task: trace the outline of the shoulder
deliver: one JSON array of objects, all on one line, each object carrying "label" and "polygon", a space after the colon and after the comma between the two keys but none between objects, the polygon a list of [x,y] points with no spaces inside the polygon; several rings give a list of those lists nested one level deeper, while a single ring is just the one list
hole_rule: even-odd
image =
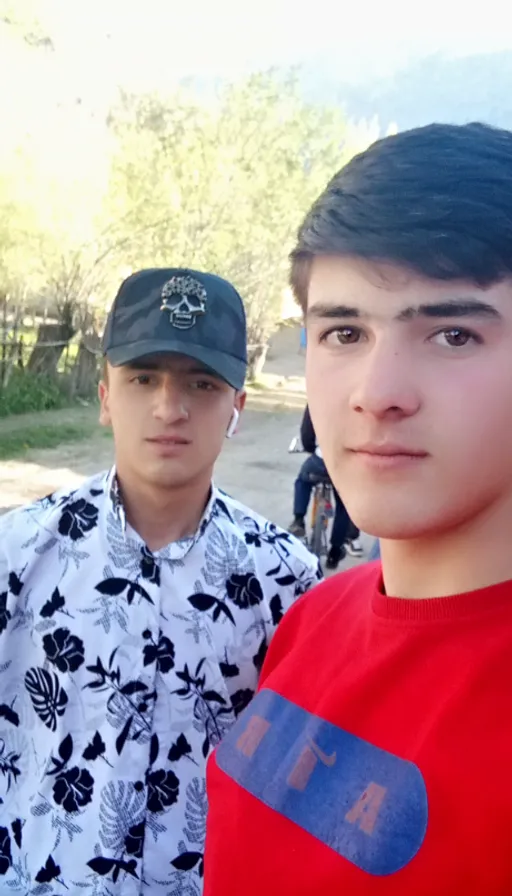
[{"label": "shoulder", "polygon": [[231,523],[240,533],[248,547],[261,548],[267,545],[273,546],[278,543],[284,546],[288,554],[316,567],[318,559],[308,551],[304,544],[285,530],[252,509],[218,489],[216,493],[216,503],[219,512],[227,517]]},{"label": "shoulder", "polygon": [[40,542],[42,538],[46,543],[49,537],[70,534],[74,526],[90,526],[92,521],[96,522],[98,515],[98,501],[105,493],[108,486],[108,473],[102,473],[84,481],[77,489],[62,489],[32,503],[8,512],[0,517],[0,556],[8,557],[17,553],[24,554],[25,563],[27,553],[43,554]]},{"label": "shoulder", "polygon": [[381,564],[368,562],[339,573],[322,582],[309,594],[302,597],[294,607],[293,619],[289,621],[298,627],[304,622],[309,628],[313,619],[321,620],[333,614],[347,614],[353,606],[364,606],[365,598],[369,598],[378,586],[381,575]]},{"label": "shoulder", "polygon": [[314,630],[335,631],[340,624],[340,620],[347,623],[355,616],[367,611],[373,593],[378,586],[381,575],[381,563],[365,563],[360,566],[340,573],[322,582],[298,600],[290,609],[279,626],[270,649],[263,672],[265,677],[290,651],[311,637]]},{"label": "shoulder", "polygon": [[217,514],[225,517],[247,547],[248,551],[263,559],[266,555],[275,557],[276,553],[282,558],[284,565],[292,565],[295,570],[308,574],[310,580],[308,587],[321,580],[322,576],[319,566],[318,558],[309,552],[305,545],[285,530],[237,500],[217,489],[216,496]]}]

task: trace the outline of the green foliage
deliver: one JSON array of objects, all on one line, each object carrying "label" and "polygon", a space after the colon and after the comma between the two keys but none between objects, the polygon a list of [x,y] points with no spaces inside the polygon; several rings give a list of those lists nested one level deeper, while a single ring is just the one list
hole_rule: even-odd
[{"label": "green foliage", "polygon": [[123,227],[132,237],[124,252],[132,267],[181,264],[217,272],[236,283],[247,308],[250,344],[266,343],[279,318],[288,269],[287,256],[304,213],[335,170],[350,153],[347,128],[340,110],[315,107],[304,103],[295,79],[271,72],[252,76],[241,83],[225,86],[212,103],[199,105],[197,98],[182,91],[173,97],[125,97],[111,116],[111,127],[117,141],[112,165],[110,206],[113,219],[124,209]]},{"label": "green foliage", "polygon": [[7,384],[0,392],[0,418],[15,414],[20,414],[37,411],[49,410],[63,407],[69,402],[59,381],[16,369],[12,373]]},{"label": "green foliage", "polygon": [[79,424],[68,423],[50,426],[46,425],[32,426],[24,428],[20,428],[2,435],[0,427],[0,460],[6,460],[16,457],[21,456],[31,450],[54,448],[66,443],[83,440],[90,436],[90,427]]},{"label": "green foliage", "polygon": [[[288,256],[302,217],[330,177],[366,139],[366,134],[349,128],[339,108],[306,103],[294,75],[271,71],[222,85],[214,96],[179,88],[171,95],[121,95],[105,121],[54,97],[44,97],[45,113],[30,115],[31,95],[19,93],[29,112],[3,124],[6,139],[0,147],[0,299],[8,297],[6,319],[0,323],[0,341],[8,342],[15,318],[22,333],[24,316],[66,324],[77,340],[98,341],[106,310],[121,280],[131,271],[144,267],[181,265],[211,271],[226,277],[237,286],[246,304],[249,345],[264,347],[280,319],[288,272]],[[32,42],[38,12],[44,21],[42,0],[0,0],[0,27],[23,44],[23,67],[30,62],[32,78],[45,51]],[[63,399],[52,384],[22,383],[15,379],[0,395],[0,414],[57,405]],[[13,90],[21,91],[21,83],[13,79]],[[17,94],[9,109],[18,107]]]}]

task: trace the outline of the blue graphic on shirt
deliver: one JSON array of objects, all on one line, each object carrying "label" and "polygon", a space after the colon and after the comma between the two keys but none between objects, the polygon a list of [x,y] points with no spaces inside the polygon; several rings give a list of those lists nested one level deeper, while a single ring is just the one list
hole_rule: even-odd
[{"label": "blue graphic on shirt", "polygon": [[412,860],[423,843],[428,819],[428,804],[424,779],[416,765],[387,752],[308,712],[270,690],[261,690],[217,749],[216,759],[218,766],[242,787],[271,808],[295,823],[362,870],[381,877],[397,872]]}]

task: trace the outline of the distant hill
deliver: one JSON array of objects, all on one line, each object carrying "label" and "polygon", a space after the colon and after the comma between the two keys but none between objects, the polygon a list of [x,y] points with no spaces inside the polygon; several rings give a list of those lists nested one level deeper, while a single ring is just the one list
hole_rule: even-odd
[{"label": "distant hill", "polygon": [[440,54],[423,58],[392,76],[379,81],[362,84],[345,84],[335,80],[331,74],[308,70],[304,82],[308,95],[319,101],[335,101],[343,105],[350,117],[370,119],[377,115],[383,129],[395,122],[400,130],[437,121],[459,123],[478,120],[512,129],[512,51],[503,51],[498,53],[452,58]]}]

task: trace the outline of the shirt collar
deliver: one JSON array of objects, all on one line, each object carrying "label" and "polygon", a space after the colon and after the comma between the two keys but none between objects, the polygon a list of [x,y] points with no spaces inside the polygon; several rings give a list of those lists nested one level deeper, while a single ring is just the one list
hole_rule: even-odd
[{"label": "shirt collar", "polygon": [[[217,503],[220,493],[212,481],[210,497],[194,535],[176,541],[153,553],[163,558],[172,560],[181,559],[189,552],[194,545],[204,534],[213,517],[218,513]],[[130,526],[126,517],[115,466],[108,473],[106,490],[108,509],[116,524],[120,529],[125,540],[138,539],[142,544],[142,540]]]}]

